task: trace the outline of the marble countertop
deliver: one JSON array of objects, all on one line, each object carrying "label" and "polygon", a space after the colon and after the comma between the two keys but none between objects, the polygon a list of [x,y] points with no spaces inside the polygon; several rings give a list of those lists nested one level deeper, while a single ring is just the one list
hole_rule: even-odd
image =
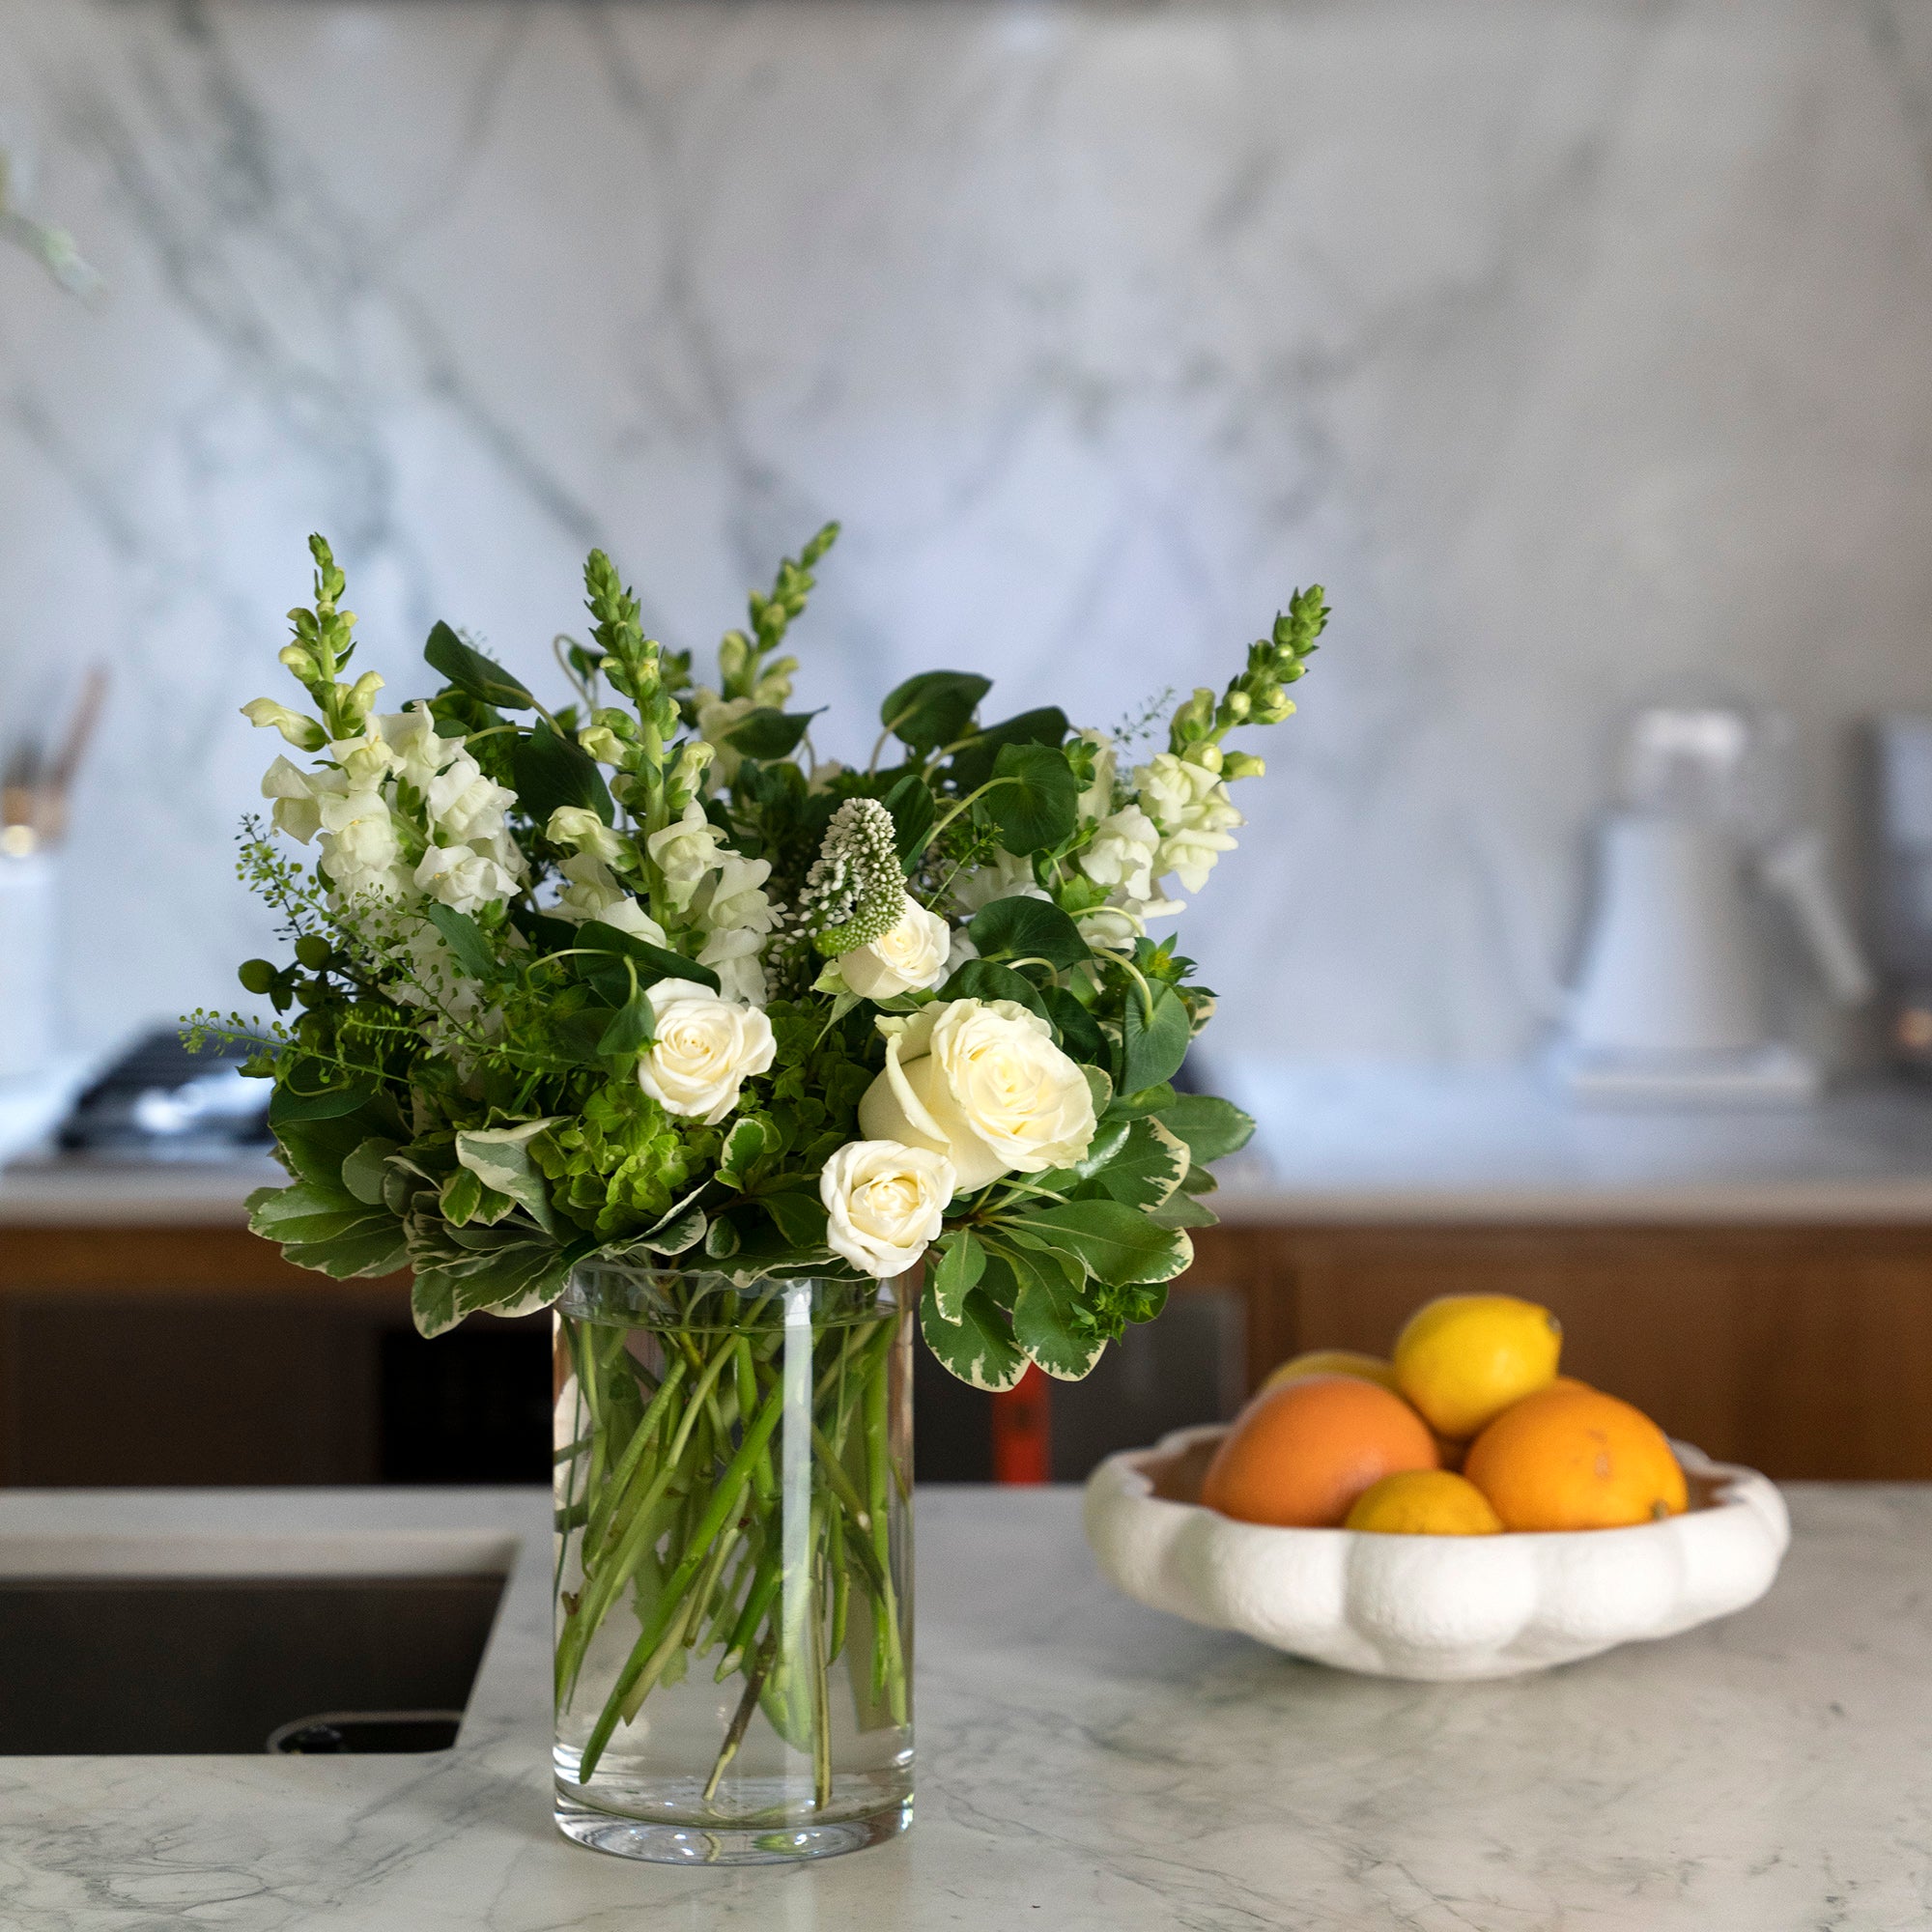
[{"label": "marble countertop", "polygon": [[60,1556],[45,1539],[82,1533],[109,1568],[158,1536],[184,1568],[243,1561],[238,1531],[270,1531],[281,1568],[349,1560],[353,1538],[386,1537],[396,1564],[461,1564],[509,1536],[524,1548],[456,1749],[422,1757],[0,1759],[0,1856],[8,1924],[29,1932],[130,1932],[195,1924],[242,1932],[614,1932],[635,1925],[948,1932],[1051,1926],[1054,1932],[1765,1932],[1766,1927],[1906,1928],[1932,1918],[1932,1489],[1795,1485],[1795,1547],[1770,1598],[1727,1623],[1530,1678],[1481,1685],[1413,1686],[1335,1674],[1132,1605],[1100,1581],[1081,1541],[1073,1492],[925,1490],[919,1502],[918,1825],[901,1841],[812,1867],[728,1873],[635,1865],[566,1845],[549,1822],[545,1500],[531,1492],[17,1492],[0,1495],[0,1569],[45,1568]]}]

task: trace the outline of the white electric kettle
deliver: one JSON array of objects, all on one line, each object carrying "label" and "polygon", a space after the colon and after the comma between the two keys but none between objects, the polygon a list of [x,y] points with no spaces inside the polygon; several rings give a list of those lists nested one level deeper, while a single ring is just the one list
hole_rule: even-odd
[{"label": "white electric kettle", "polygon": [[1784,721],[1726,708],[1658,708],[1641,712],[1633,724],[1621,804],[1603,823],[1598,895],[1555,1063],[1559,1075],[1578,1097],[1608,1102],[1773,1103],[1809,1098],[1823,1082],[1816,1060],[1770,1035],[1765,980],[1764,901],[1776,900],[1792,915],[1828,994],[1842,1006],[1868,1000],[1874,983],[1859,944],[1829,887],[1823,838],[1815,831],[1783,828],[1778,765],[1790,732]]}]

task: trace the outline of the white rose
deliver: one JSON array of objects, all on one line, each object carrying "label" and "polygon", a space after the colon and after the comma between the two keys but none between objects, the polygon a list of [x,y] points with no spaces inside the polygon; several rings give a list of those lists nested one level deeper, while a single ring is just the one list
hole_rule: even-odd
[{"label": "white rose", "polygon": [[667,979],[654,983],[647,993],[656,1015],[656,1039],[639,1061],[638,1077],[642,1090],[671,1113],[715,1125],[737,1106],[743,1080],[770,1069],[775,1054],[775,1039],[769,1021],[759,1009],[730,1002],[687,980]]},{"label": "white rose", "polygon": [[1073,1162],[1083,1156],[1096,1127],[1091,1093],[1082,1069],[1053,1043],[1047,1022],[1017,1002],[966,1000],[934,1003],[907,1020],[881,1020],[887,1042],[887,1065],[860,1102],[859,1121],[868,1139],[895,1140],[946,1155],[952,1162],[960,1191],[973,1192],[1008,1171],[1037,1172]]},{"label": "white rose", "polygon": [[955,1175],[951,1161],[941,1154],[890,1140],[867,1140],[845,1144],[831,1156],[821,1174],[820,1194],[828,1212],[827,1245],[864,1273],[881,1279],[895,1277],[915,1265],[941,1232],[943,1213],[955,1189]]},{"label": "white rose", "polygon": [[671,905],[680,912],[686,909],[706,873],[719,867],[723,835],[709,822],[701,807],[695,800],[688,805],[679,820],[651,835],[646,842],[649,855],[663,874]]},{"label": "white rose", "polygon": [[1122,888],[1129,896],[1140,899],[1151,896],[1151,870],[1160,843],[1160,834],[1151,818],[1138,806],[1130,805],[1099,821],[1089,848],[1079,858],[1082,870],[1098,884]]},{"label": "white rose", "polygon": [[425,789],[425,805],[431,822],[450,839],[460,842],[493,839],[503,828],[505,811],[517,794],[486,778],[472,756],[460,752],[446,770],[431,780]]},{"label": "white rose", "polygon": [[431,845],[412,872],[415,886],[455,910],[467,914],[510,896],[516,888],[516,880],[497,860],[467,845],[448,848]]},{"label": "white rose", "polygon": [[879,939],[840,954],[838,964],[846,988],[864,998],[881,1000],[911,990],[937,987],[948,977],[952,934],[946,921],[907,897],[900,921]]}]

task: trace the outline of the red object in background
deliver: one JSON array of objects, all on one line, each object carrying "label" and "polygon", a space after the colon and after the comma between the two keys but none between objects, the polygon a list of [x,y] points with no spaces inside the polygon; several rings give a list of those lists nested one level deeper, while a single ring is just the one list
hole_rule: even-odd
[{"label": "red object in background", "polygon": [[1050,1381],[1036,1365],[1030,1363],[1023,1377],[1011,1389],[994,1394],[991,1401],[992,1466],[994,1483],[1002,1485],[1038,1485],[1050,1482]]}]

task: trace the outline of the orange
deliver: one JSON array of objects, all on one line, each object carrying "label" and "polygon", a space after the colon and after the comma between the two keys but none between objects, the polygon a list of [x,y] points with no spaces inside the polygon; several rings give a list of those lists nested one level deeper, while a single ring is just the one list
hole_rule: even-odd
[{"label": "orange", "polygon": [[1548,1387],[1514,1405],[1485,1430],[1468,1451],[1463,1472],[1488,1497],[1507,1529],[1533,1531],[1581,1530],[1637,1524],[1686,1511],[1688,1485],[1661,1429],[1634,1406],[1585,1386]]},{"label": "orange", "polygon": [[1399,1394],[1393,1364],[1382,1358],[1348,1350],[1322,1350],[1300,1354],[1277,1366],[1264,1380],[1263,1389],[1270,1388],[1286,1381],[1318,1375],[1344,1375],[1371,1381]]},{"label": "orange", "polygon": [[1397,1534],[1463,1535],[1497,1534],[1503,1526],[1492,1506],[1476,1487],[1462,1476],[1443,1470],[1422,1470],[1394,1474],[1381,1479],[1359,1497],[1349,1512],[1344,1527],[1357,1531]]},{"label": "orange", "polygon": [[1358,1496],[1387,1474],[1437,1467],[1436,1448],[1426,1425],[1399,1397],[1369,1381],[1348,1376],[1317,1376],[1287,1381],[1258,1394],[1239,1414],[1215,1453],[1202,1484],[1202,1504],[1241,1520],[1277,1526],[1338,1527]]}]

